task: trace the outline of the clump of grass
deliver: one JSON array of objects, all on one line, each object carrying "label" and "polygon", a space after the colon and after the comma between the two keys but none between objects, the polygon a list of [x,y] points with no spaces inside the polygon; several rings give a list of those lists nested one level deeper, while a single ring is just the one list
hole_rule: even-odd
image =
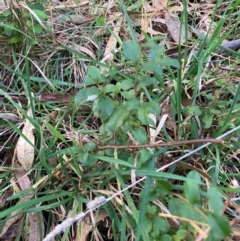
[{"label": "clump of grass", "polygon": [[[68,224],[57,238],[63,240],[72,239],[77,234],[88,240],[96,240],[101,237],[105,240],[219,240],[230,237],[238,216],[237,209],[238,199],[230,199],[239,192],[234,181],[238,178],[238,166],[239,86],[237,82],[238,75],[235,70],[238,64],[238,52],[233,50],[224,55],[216,51],[224,39],[233,39],[237,32],[237,28],[233,21],[237,20],[238,2],[216,3],[214,9],[209,10],[207,30],[198,25],[201,8],[209,9],[208,5],[200,4],[196,10],[191,9],[191,3],[183,2],[184,9],[180,17],[186,33],[182,33],[185,37],[186,47],[182,54],[182,46],[177,46],[178,60],[167,56],[169,46],[174,46],[169,35],[165,38],[152,36],[149,32],[142,31],[132,20],[144,20],[147,6],[136,2],[120,2],[111,5],[96,1],[91,5],[72,4],[52,7],[47,3],[25,3],[17,1],[0,15],[2,22],[0,29],[4,37],[0,40],[3,53],[0,60],[2,82],[0,96],[1,100],[1,161],[2,165],[1,184],[1,238],[5,238],[11,229],[18,230],[16,239],[29,239],[36,230],[38,240],[42,240],[57,224],[86,210],[89,200],[104,196],[107,201],[100,212],[92,213],[79,226]],[[16,158],[16,144],[19,136],[25,138],[22,131],[27,119],[33,126],[36,145],[31,146],[36,154],[31,170],[24,171]],[[196,140],[203,142],[223,135],[230,129],[235,130],[221,143],[213,143],[205,149],[200,149]],[[153,25],[152,30],[167,29],[163,21],[158,25],[154,13],[163,14],[163,9],[154,10],[148,19]],[[193,39],[186,35],[189,24],[193,30]],[[192,58],[187,52],[187,48],[193,51]],[[37,227],[33,225],[32,216],[36,219]],[[27,116],[29,108],[34,116]],[[162,147],[164,143],[176,145]],[[184,161],[180,157],[190,154]],[[147,8],[155,8],[149,2]],[[121,25],[119,29],[115,25],[120,21]],[[81,15],[82,19],[76,19],[76,15]],[[170,4],[166,8],[177,7]],[[193,156],[192,150],[198,150]]]}]

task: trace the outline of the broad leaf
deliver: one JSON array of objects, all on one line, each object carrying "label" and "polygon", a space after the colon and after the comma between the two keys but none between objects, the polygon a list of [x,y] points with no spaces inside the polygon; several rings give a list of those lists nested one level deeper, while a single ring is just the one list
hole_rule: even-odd
[{"label": "broad leaf", "polygon": [[128,41],[124,41],[123,44],[123,54],[135,65],[137,65],[139,63],[141,55],[141,51],[140,46],[133,41],[129,40]]},{"label": "broad leaf", "polygon": [[109,118],[109,120],[105,126],[109,131],[114,132],[120,127],[122,126],[125,120],[129,117],[130,111],[126,110],[127,109],[123,106],[118,106],[113,113]]},{"label": "broad leaf", "polygon": [[99,98],[98,104],[98,108],[101,113],[100,114],[103,121],[104,121],[108,118],[110,117],[113,112],[115,107],[114,102],[110,97],[106,96],[103,96]]},{"label": "broad leaf", "polygon": [[[198,183],[201,181],[200,175],[195,170],[188,173],[187,178],[191,179],[193,180],[186,181],[184,185],[184,194],[186,198],[190,203],[195,204],[199,204],[201,199],[200,198],[200,192]],[[196,183],[195,181],[196,179]]]},{"label": "broad leaf", "polygon": [[219,213],[219,215],[222,211],[224,205],[222,199],[222,197],[218,191],[214,188],[209,188],[207,193],[209,198],[208,201],[209,206],[213,209],[214,213]]},{"label": "broad leaf", "polygon": [[228,220],[224,215],[220,214],[212,213],[209,217],[208,222],[211,228],[210,236],[208,240],[222,240],[226,237],[230,235],[231,230],[230,225]]},{"label": "broad leaf", "polygon": [[139,127],[132,130],[133,135],[137,142],[139,142],[141,144],[146,144],[148,140],[148,136],[145,129],[143,127]]}]

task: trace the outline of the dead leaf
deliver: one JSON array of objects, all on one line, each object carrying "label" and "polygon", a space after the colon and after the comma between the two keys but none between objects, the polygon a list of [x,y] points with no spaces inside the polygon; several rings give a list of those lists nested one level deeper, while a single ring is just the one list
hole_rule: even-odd
[{"label": "dead leaf", "polygon": [[[176,18],[174,14],[167,10],[165,10],[165,23],[170,34],[172,38],[176,43],[183,44],[185,43],[185,29],[184,25],[180,23],[179,19]],[[188,33],[188,37],[191,37],[190,34],[189,30]]]},{"label": "dead leaf", "polygon": [[30,213],[29,216],[29,239],[27,240],[36,241],[41,241],[43,239],[44,235],[44,227],[43,216],[41,212],[37,212],[39,213]]},{"label": "dead leaf", "polygon": [[176,135],[176,130],[177,126],[175,121],[171,118],[172,114],[171,116],[171,104],[168,102],[164,102],[162,105],[161,111],[161,115],[166,115],[164,114],[168,115],[168,117],[165,122],[165,126],[168,130],[172,132],[170,135],[173,136],[171,135]]},{"label": "dead leaf", "polygon": [[68,47],[73,49],[79,52],[85,53],[86,54],[92,58],[92,59],[96,60],[96,56],[95,55],[92,51],[87,48],[74,43],[71,47],[70,44]]},{"label": "dead leaf", "polygon": [[[22,132],[22,134],[19,138],[16,146],[16,150],[17,158],[22,167],[26,170],[30,169],[32,166],[34,159],[34,150],[35,138],[33,133],[34,127],[30,121],[28,120],[30,119],[26,119],[25,122]],[[27,113],[29,117],[32,117],[32,112],[30,108]]]},{"label": "dead leaf", "polygon": [[168,0],[152,0],[152,4],[154,8],[158,10],[158,11],[167,7],[168,3]]},{"label": "dead leaf", "polygon": [[0,198],[0,208],[3,208],[5,205],[8,197],[12,196],[13,192],[12,190],[8,190],[4,192]]},{"label": "dead leaf", "polygon": [[[31,184],[28,176],[26,172],[17,170],[18,171],[14,171],[14,174],[18,184],[19,184],[20,188],[19,190],[18,185],[17,187],[16,183],[12,182],[12,186],[14,191],[16,192],[23,191],[29,188],[30,188]],[[7,234],[7,232],[11,233],[11,230],[15,222],[16,224],[17,220],[20,224],[21,222],[18,220],[20,219],[25,215],[19,211],[21,210],[16,210],[9,215],[7,220],[4,225],[3,229],[0,235],[0,237],[5,237]],[[27,201],[31,199],[32,195],[25,195],[24,198],[18,203],[25,201]],[[21,167],[16,163],[14,163],[13,167],[17,169]]]},{"label": "dead leaf", "polygon": [[150,143],[152,144],[155,143],[155,138],[152,138],[155,136],[156,128],[157,119],[156,115],[155,115],[151,113],[151,114],[148,115],[149,118],[152,119],[153,123],[154,121],[154,127],[153,125],[149,125]]},{"label": "dead leaf", "polygon": [[0,234],[0,238],[2,238],[11,226],[20,219],[21,219],[23,215],[24,214],[19,212],[21,211],[17,210],[13,212],[12,212],[5,223],[1,233]]},{"label": "dead leaf", "polygon": [[[154,18],[154,13],[150,15],[147,13],[150,11],[152,11],[156,13],[161,7],[161,9],[165,8],[161,5],[159,3],[157,8],[153,7],[155,6],[151,7],[148,3],[144,3],[142,9],[143,12],[141,18],[141,28],[143,31],[152,35],[166,35],[158,31],[155,31],[152,27],[152,21]],[[140,41],[144,38],[142,35],[142,39],[141,37]],[[158,13],[157,15],[159,15]]]},{"label": "dead leaf", "polygon": [[[31,183],[26,171],[22,171],[18,170],[13,172],[15,173],[14,174],[18,184],[20,187],[20,188],[22,191],[30,188],[31,187]],[[33,195],[29,192],[30,193],[26,193],[25,197],[24,195],[24,200],[27,201],[31,199]]]},{"label": "dead leaf", "polygon": [[[107,58],[108,62],[112,62],[113,58],[112,50],[113,52],[116,48],[117,42],[117,38],[119,38],[119,33],[121,24],[122,24],[123,19],[124,18],[120,17],[116,24],[116,26],[114,28],[110,38],[109,39],[105,49],[104,58],[104,62],[105,62]],[[101,60],[100,62],[102,62]]]},{"label": "dead leaf", "polygon": [[15,241],[14,237],[15,239],[18,234],[19,229],[21,225],[21,222],[17,222],[11,226],[1,238],[1,240],[5,240],[5,241],[14,239]]},{"label": "dead leaf", "polygon": [[86,217],[85,222],[82,223],[82,230],[81,234],[78,233],[79,238],[77,239],[80,241],[85,241],[89,240],[87,238],[89,234],[93,229],[99,222],[104,220],[107,216],[108,218],[108,214],[104,211],[105,212],[101,212],[95,213],[93,214],[95,222],[96,223],[91,223],[91,221],[89,217]]}]

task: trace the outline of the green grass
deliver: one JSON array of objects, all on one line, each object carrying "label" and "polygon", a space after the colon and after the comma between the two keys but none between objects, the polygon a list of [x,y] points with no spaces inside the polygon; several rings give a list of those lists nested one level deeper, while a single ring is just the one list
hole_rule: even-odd
[{"label": "green grass", "polygon": [[[73,240],[76,235],[85,240],[98,240],[98,234],[104,240],[209,240],[237,240],[237,234],[234,230],[238,216],[237,208],[239,201],[235,199],[239,192],[239,187],[233,187],[233,180],[238,180],[239,174],[239,93],[240,89],[238,79],[239,51],[229,51],[226,55],[214,53],[223,41],[239,38],[239,1],[217,2],[212,9],[205,2],[190,8],[191,4],[185,0],[183,4],[183,11],[176,13],[185,28],[194,29],[193,38],[184,31],[185,43],[182,47],[173,41],[164,22],[155,22],[156,18],[164,18],[164,10],[149,3],[144,7],[141,1],[118,1],[111,6],[102,1],[94,1],[92,5],[66,6],[49,10],[49,3],[35,1],[27,6],[38,16],[38,20],[23,6],[6,10],[0,14],[0,45],[2,52],[0,59],[1,88],[0,93],[0,158],[1,164],[0,181],[0,232],[4,231],[0,236],[3,240],[14,229],[17,234],[12,240],[29,240],[36,230],[36,240],[42,240],[55,227],[69,217],[73,217],[82,212],[90,213],[86,204],[96,197],[104,196],[107,202],[80,223],[69,227],[54,240]],[[20,136],[35,154],[31,169],[25,171],[17,159],[17,143]],[[151,144],[212,138],[227,134],[223,143],[199,144],[176,144],[170,147],[155,146]],[[153,25],[148,25],[156,31],[162,32],[166,36],[153,36],[139,27],[146,11]],[[112,47],[113,61],[100,62],[104,57],[105,49],[111,36],[117,37],[116,45]],[[34,129],[35,144],[31,143],[22,131],[27,120]],[[73,14],[83,15],[86,23],[74,25],[62,19]],[[114,25],[123,16],[123,22],[119,33],[114,32]],[[176,48],[176,59],[167,56],[167,48]],[[160,131],[157,127],[164,113],[169,115]],[[204,22],[201,15],[204,8],[209,10],[208,22]],[[37,227],[30,221],[31,214],[35,214]],[[151,143],[151,131],[156,133],[156,139]],[[167,8],[177,7],[175,3],[169,2]],[[189,53],[192,49],[195,53],[191,59]],[[34,115],[27,115],[29,108]],[[50,27],[50,15],[54,24]],[[72,98],[65,100],[69,92]],[[73,44],[82,47],[77,50]]]}]

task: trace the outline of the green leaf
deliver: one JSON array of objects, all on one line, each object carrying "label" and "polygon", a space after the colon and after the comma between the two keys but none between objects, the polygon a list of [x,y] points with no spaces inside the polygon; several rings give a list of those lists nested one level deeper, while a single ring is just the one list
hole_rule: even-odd
[{"label": "green leaf", "polygon": [[165,234],[161,236],[160,237],[159,241],[173,241],[172,237],[170,235],[166,234]]},{"label": "green leaf", "polygon": [[186,115],[194,115],[198,116],[202,115],[202,112],[199,106],[188,106],[190,107],[185,107],[184,110],[183,110]]},{"label": "green leaf", "polygon": [[89,66],[88,69],[88,75],[84,83],[87,85],[96,84],[101,82],[101,79],[100,70],[94,66]]},{"label": "green leaf", "polygon": [[86,96],[87,94],[87,100],[85,101],[92,101],[96,99],[101,92],[100,93],[100,89],[95,86],[91,86],[93,87],[87,88]]},{"label": "green leaf", "polygon": [[26,24],[28,27],[32,27],[32,23],[33,24],[31,20],[27,20],[26,23]]},{"label": "green leaf", "polygon": [[149,159],[151,155],[150,151],[148,149],[144,148],[142,148],[140,152],[139,158],[139,162],[142,164],[146,163]]},{"label": "green leaf", "polygon": [[114,132],[123,125],[124,121],[129,117],[130,111],[126,110],[127,109],[123,106],[118,106],[114,111],[112,115],[110,116],[108,121],[104,127],[112,132]]},{"label": "green leaf", "polygon": [[147,71],[150,72],[148,71],[158,74],[160,76],[162,76],[163,72],[163,71],[162,67],[158,64],[152,61],[148,61],[148,62],[142,64],[141,66],[143,71]]},{"label": "green leaf", "polygon": [[201,180],[200,176],[197,171],[193,170],[194,171],[189,172],[187,176],[187,178],[192,179],[191,181],[186,181],[184,184],[184,194],[186,198],[190,203],[195,204],[199,204],[201,199],[200,197],[199,186],[198,184]]},{"label": "green leaf", "polygon": [[178,216],[183,217],[197,221],[203,221],[203,219],[199,214],[192,206],[177,198],[171,198],[169,201],[169,210],[172,215],[174,215]]},{"label": "green leaf", "polygon": [[213,118],[213,116],[211,115],[204,115],[204,117],[202,119],[203,122],[205,123],[204,128],[208,129],[209,128],[212,126]]},{"label": "green leaf", "polygon": [[161,60],[165,51],[164,45],[158,45],[157,44],[153,45],[150,49],[150,51],[149,56],[152,61],[157,62],[160,58]]},{"label": "green leaf", "polygon": [[129,40],[128,41],[124,41],[123,44],[123,54],[135,65],[137,65],[138,64],[140,60],[141,52],[140,46],[133,41]]},{"label": "green leaf", "polygon": [[155,206],[147,205],[147,208],[146,213],[150,214],[154,214],[157,213],[157,207]]},{"label": "green leaf", "polygon": [[150,125],[155,126],[155,124],[151,118],[149,118],[149,113],[148,109],[144,106],[141,106],[138,111],[137,116],[138,118],[141,122],[142,123],[146,125]]},{"label": "green leaf", "polygon": [[130,100],[135,98],[135,91],[132,89],[128,91],[122,91],[121,94],[125,99]]},{"label": "green leaf", "polygon": [[78,105],[85,102],[87,99],[87,89],[85,88],[81,89],[80,89],[75,96],[74,101],[75,104]]},{"label": "green leaf", "polygon": [[157,82],[156,78],[147,76],[141,76],[139,79],[139,85],[142,87],[144,87],[152,85],[156,85],[157,83]]},{"label": "green leaf", "polygon": [[98,16],[98,18],[97,16],[95,20],[96,22],[96,26],[100,26],[98,27],[103,26],[104,26],[105,22],[105,19],[102,17]]},{"label": "green leaf", "polygon": [[208,222],[211,228],[211,229],[210,235],[216,240],[222,240],[226,237],[230,235],[231,231],[231,228],[228,220],[225,216],[221,214],[211,213],[208,218]]},{"label": "green leaf", "polygon": [[40,34],[42,31],[43,30],[41,25],[39,24],[34,24],[33,28],[34,26],[34,31],[36,34]]},{"label": "green leaf", "polygon": [[12,13],[10,9],[5,10],[2,14],[1,12],[1,14],[6,17],[11,15]]},{"label": "green leaf", "polygon": [[213,114],[220,115],[222,112],[220,110],[210,109],[210,112]]},{"label": "green leaf", "polygon": [[77,105],[83,104],[88,101],[92,101],[96,99],[100,93],[100,92],[99,88],[98,88],[94,86],[87,88],[83,88],[79,90],[77,94],[76,94],[74,99],[74,103]]},{"label": "green leaf", "polygon": [[103,92],[106,93],[110,93],[115,91],[116,89],[116,85],[111,84],[107,84],[107,85],[103,87]]},{"label": "green leaf", "polygon": [[220,214],[222,212],[224,204],[223,203],[222,197],[220,193],[214,188],[209,188],[207,193],[209,198],[208,201],[209,206],[213,209],[214,213],[218,213]]},{"label": "green leaf", "polygon": [[124,102],[124,106],[125,105],[127,110],[131,111],[132,110],[138,110],[139,108],[139,106],[140,104],[138,99],[134,99]]},{"label": "green leaf", "polygon": [[164,196],[169,194],[172,190],[173,188],[172,184],[167,181],[166,181],[163,179],[157,179],[156,181],[155,192],[160,193],[158,194],[164,195]]},{"label": "green leaf", "polygon": [[135,86],[134,80],[130,79],[126,79],[121,82],[122,85],[121,86],[122,90],[128,90]]},{"label": "green leaf", "polygon": [[50,17],[47,15],[42,11],[37,9],[33,9],[33,12],[42,20],[46,20]]},{"label": "green leaf", "polygon": [[147,108],[148,112],[154,114],[158,116],[159,114],[160,116],[160,107],[159,103],[155,101],[152,101],[147,103],[141,104]]},{"label": "green leaf", "polygon": [[95,142],[91,141],[87,142],[84,146],[84,150],[89,151],[95,151],[97,146]]},{"label": "green leaf", "polygon": [[4,31],[6,35],[10,37],[11,36],[12,36],[15,26],[15,24],[14,23],[10,23],[8,24],[4,24]]},{"label": "green leaf", "polygon": [[145,228],[146,233],[149,233],[151,231],[152,227],[153,224],[151,219],[145,219],[143,222],[144,230]]},{"label": "green leaf", "polygon": [[133,168],[133,165],[123,160],[117,159],[111,157],[103,156],[98,156],[98,159],[109,163],[122,165],[128,167]]},{"label": "green leaf", "polygon": [[51,132],[53,136],[59,138],[62,142],[67,143],[66,139],[64,137],[55,127],[50,124],[50,123],[47,122],[45,123],[48,128]]},{"label": "green leaf", "polygon": [[146,144],[148,140],[148,136],[146,132],[145,128],[141,127],[139,127],[134,129],[133,128],[132,133],[137,142],[139,142],[141,144]]},{"label": "green leaf", "polygon": [[161,232],[162,233],[166,233],[168,232],[170,227],[169,226],[168,222],[163,218],[159,216],[155,216],[153,220],[153,225],[158,228]]},{"label": "green leaf", "polygon": [[89,154],[88,152],[84,151],[82,155],[79,155],[80,162],[86,167],[90,167],[94,165],[98,160],[98,158],[94,155]]},{"label": "green leaf", "polygon": [[183,240],[187,235],[187,231],[183,229],[181,229],[177,231],[177,235],[180,240]]},{"label": "green leaf", "polygon": [[180,64],[179,64],[178,60],[167,57],[165,57],[161,59],[157,62],[162,66],[172,66],[176,68],[180,68]]},{"label": "green leaf", "polygon": [[158,238],[159,234],[160,236],[160,231],[158,227],[155,225],[153,225],[153,230],[152,228],[151,236],[154,238]]},{"label": "green leaf", "polygon": [[110,97],[106,96],[101,96],[99,99],[98,104],[98,108],[101,113],[100,114],[101,117],[103,121],[104,121],[110,117],[113,112],[115,108],[114,102]]}]

